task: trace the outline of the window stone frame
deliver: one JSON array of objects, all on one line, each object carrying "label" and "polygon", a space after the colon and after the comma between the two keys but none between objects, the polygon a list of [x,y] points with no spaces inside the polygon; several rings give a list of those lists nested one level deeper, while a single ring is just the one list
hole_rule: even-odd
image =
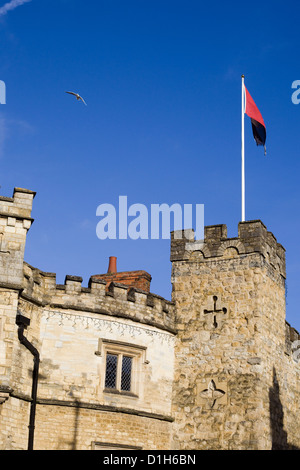
[{"label": "window stone frame", "polygon": [[[150,363],[146,358],[147,347],[135,344],[101,338],[103,339],[99,339],[98,348],[96,354],[103,357],[103,365],[102,369],[103,383],[102,388],[104,394],[116,394],[138,398],[141,391],[141,387],[142,365]],[[106,388],[105,383],[107,360],[107,354],[114,354],[118,356],[117,365],[117,379],[116,388]],[[127,356],[132,358],[131,381],[131,391],[121,390],[121,379],[122,357]]]}]

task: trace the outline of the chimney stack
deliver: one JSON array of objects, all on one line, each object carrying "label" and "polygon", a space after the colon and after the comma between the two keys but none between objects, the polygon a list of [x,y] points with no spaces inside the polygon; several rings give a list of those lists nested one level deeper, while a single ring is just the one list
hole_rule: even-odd
[{"label": "chimney stack", "polygon": [[108,270],[106,274],[98,274],[91,277],[91,279],[98,279],[105,280],[108,284],[113,282],[125,285],[139,289],[145,292],[150,292],[151,275],[145,271],[141,270],[135,271],[131,271],[117,272],[117,257],[111,256],[109,259],[109,263]]},{"label": "chimney stack", "polygon": [[117,258],[115,256],[111,256],[110,258],[109,256],[109,265],[107,273],[112,273],[110,274],[117,273]]}]

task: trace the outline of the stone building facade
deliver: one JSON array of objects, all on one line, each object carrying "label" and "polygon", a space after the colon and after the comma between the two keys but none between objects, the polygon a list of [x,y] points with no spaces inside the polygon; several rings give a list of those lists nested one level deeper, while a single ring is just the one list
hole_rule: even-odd
[{"label": "stone building facade", "polygon": [[227,238],[226,225],[206,226],[204,241],[196,241],[192,230],[184,231],[181,238],[172,234],[171,244],[172,280],[173,289],[171,302],[152,293],[150,288],[151,276],[144,271],[118,273],[115,267],[108,269],[108,273],[92,275],[86,288],[80,277],[67,275],[63,285],[56,284],[56,274],[41,271],[23,260],[27,233],[32,223],[31,212],[35,192],[15,187],[13,197],[0,197],[0,449],[93,450],[112,449],[175,450],[228,449],[300,449],[299,403],[300,395],[299,333],[285,322],[285,251],[260,220],[239,223],[237,238]]}]

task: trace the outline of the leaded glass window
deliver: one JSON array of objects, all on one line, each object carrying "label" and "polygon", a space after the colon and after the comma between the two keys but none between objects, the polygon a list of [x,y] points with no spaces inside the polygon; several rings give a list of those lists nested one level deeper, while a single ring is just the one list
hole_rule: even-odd
[{"label": "leaded glass window", "polygon": [[106,388],[110,388],[114,389],[116,388],[117,370],[117,366],[118,356],[114,354],[107,354],[106,361],[106,369],[105,386]]},{"label": "leaded glass window", "polygon": [[127,356],[123,356],[122,361],[121,383],[121,390],[128,391],[132,390],[131,389],[131,377],[132,361],[132,357]]},{"label": "leaded glass window", "polygon": [[122,354],[118,354],[106,353],[106,362],[105,385],[105,389],[113,389],[121,391],[131,391],[132,371],[132,364],[133,358]]},{"label": "leaded glass window", "polygon": [[99,339],[99,348],[96,354],[105,358],[102,363],[101,378],[101,383],[103,379],[103,392],[108,393],[117,393],[138,398],[143,386],[143,369],[144,365],[149,363],[146,359],[146,347],[139,345],[106,339]]}]

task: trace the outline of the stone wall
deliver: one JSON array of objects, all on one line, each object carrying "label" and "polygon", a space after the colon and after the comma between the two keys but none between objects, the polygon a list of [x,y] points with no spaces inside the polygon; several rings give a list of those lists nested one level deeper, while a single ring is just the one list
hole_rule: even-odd
[{"label": "stone wall", "polygon": [[[170,446],[172,416],[171,411],[171,399],[173,377],[174,327],[173,304],[158,296],[122,285],[92,279],[87,288],[81,286],[82,279],[75,276],[66,276],[65,285],[56,285],[54,274],[42,272],[24,262],[23,291],[16,294],[15,308],[11,318],[11,335],[14,351],[9,353],[11,374],[9,386],[6,391],[6,402],[0,409],[2,416],[12,416],[20,430],[27,428],[32,380],[33,358],[29,351],[17,341],[16,310],[31,321],[25,333],[27,338],[40,353],[40,361],[35,436],[35,448],[46,449],[91,449],[95,442],[105,445],[111,444],[156,449]],[[138,362],[135,366],[135,394],[115,393],[104,389],[105,365],[105,352],[102,345],[112,343],[120,347],[138,349]],[[2,448],[25,449],[24,438],[18,433],[6,432],[8,423],[2,420],[3,432]],[[15,416],[12,399],[25,411]],[[7,303],[12,303],[10,294]],[[78,428],[74,423],[78,417]]]},{"label": "stone wall", "polygon": [[16,336],[16,319],[19,297],[23,282],[23,259],[27,232],[33,221],[31,217],[32,202],[35,195],[33,191],[15,187],[13,197],[0,197],[0,449],[10,448],[14,440],[19,440],[21,448],[27,445],[27,427],[23,423],[28,423],[28,401],[25,400],[21,402],[13,397],[14,384],[16,380],[22,382],[23,378],[16,376],[16,368],[18,361],[18,353],[19,343]]},{"label": "stone wall", "polygon": [[72,406],[38,405],[37,421],[36,423],[37,429],[35,443],[35,449],[62,450],[108,450],[114,448],[120,449],[157,450],[170,449],[171,424],[173,423],[148,417],[117,412],[97,410],[83,405],[79,401]]},{"label": "stone wall", "polygon": [[[38,389],[35,448],[60,449],[91,449],[94,442],[139,446],[145,449],[159,449],[170,444],[172,418],[170,397],[172,392],[173,368],[174,335],[168,331],[122,317],[100,314],[87,309],[77,310],[34,306],[32,302],[21,298],[19,308],[23,315],[31,318],[31,332],[30,339],[40,352],[40,367]],[[118,394],[104,390],[105,364],[105,355],[102,345],[105,341],[120,345],[137,347],[141,352],[141,359],[135,371],[137,377],[136,394]],[[23,359],[29,356],[28,352],[20,347],[19,370],[15,372],[18,377],[26,376],[30,367]],[[29,398],[31,381],[23,381],[14,384],[14,395],[21,397],[23,393]]]},{"label": "stone wall", "polygon": [[[34,192],[16,188],[12,198],[0,198],[0,449],[26,449],[28,444],[28,423],[32,403],[33,355],[19,340],[16,319],[19,313],[28,321],[23,335],[38,352],[40,357],[36,408],[34,449],[111,449],[115,448],[155,450],[178,449],[299,449],[299,354],[300,336],[285,320],[285,251],[260,220],[240,223],[237,237],[228,239],[226,225],[205,227],[205,240],[194,240],[193,230],[173,234],[171,244],[172,278],[172,302],[150,292],[151,276],[143,271],[92,275],[87,286],[83,286],[81,276],[66,275],[64,285],[56,284],[56,274],[42,271],[23,261],[27,232],[32,223],[31,210]],[[105,379],[107,355],[113,353],[132,357],[132,385],[128,391],[106,387]]]},{"label": "stone wall", "polygon": [[[27,340],[39,353],[39,369],[35,421],[34,449],[91,449],[96,446],[127,446],[134,448],[159,449],[170,447],[172,419],[171,412],[171,398],[174,370],[174,308],[173,303],[149,292],[151,276],[143,271],[135,272],[133,276],[108,278],[91,277],[87,287],[82,286],[82,277],[67,274],[64,285],[56,284],[56,275],[35,268],[23,261],[27,230],[32,222],[30,215],[34,192],[17,189],[13,198],[0,198],[1,231],[0,302],[0,449],[26,449],[28,444],[28,425],[32,400],[33,366],[33,355],[19,340],[16,319],[18,313],[27,319],[24,334]],[[106,353],[111,350],[132,355],[132,386],[129,392],[105,388]],[[144,277],[147,282],[147,289],[143,290],[125,281],[133,279],[140,281]],[[124,284],[115,281],[124,279]]]},{"label": "stone wall", "polygon": [[227,239],[226,225],[205,227],[205,241],[193,241],[193,232],[189,231],[180,239],[173,237],[171,248],[173,295],[172,299],[176,306],[176,315],[178,334],[175,347],[175,370],[173,400],[174,426],[174,447],[188,449],[264,449],[300,447],[297,415],[299,408],[299,365],[286,350],[285,299],[285,267],[284,250],[259,220],[240,224],[238,238]]}]

